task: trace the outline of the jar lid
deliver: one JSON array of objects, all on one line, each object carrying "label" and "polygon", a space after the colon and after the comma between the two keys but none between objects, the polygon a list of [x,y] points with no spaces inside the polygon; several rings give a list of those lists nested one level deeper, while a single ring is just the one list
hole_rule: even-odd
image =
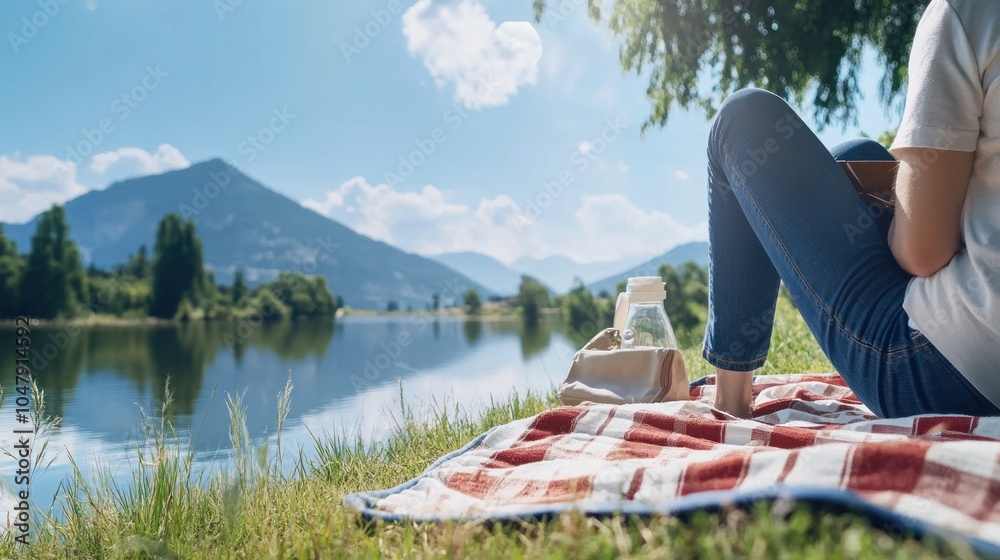
[{"label": "jar lid", "polygon": [[662,301],[666,298],[665,287],[665,283],[661,277],[657,276],[649,276],[645,277],[637,277],[629,278],[625,292],[629,294],[629,299],[630,303],[645,303]]}]

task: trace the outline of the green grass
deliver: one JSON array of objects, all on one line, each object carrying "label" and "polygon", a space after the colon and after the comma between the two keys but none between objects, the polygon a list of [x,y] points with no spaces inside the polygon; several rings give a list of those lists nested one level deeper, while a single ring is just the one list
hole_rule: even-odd
[{"label": "green grass", "polygon": [[[76,499],[65,499],[67,517],[60,523],[49,521],[34,544],[16,551],[8,538],[0,543],[0,557],[47,558],[328,558],[354,557],[449,558],[736,558],[895,558],[909,560],[921,558],[974,557],[963,545],[955,543],[920,543],[908,538],[894,538],[854,516],[827,514],[789,505],[760,506],[748,513],[736,510],[697,515],[685,521],[672,518],[641,520],[619,518],[595,519],[570,513],[551,520],[489,526],[480,523],[410,524],[363,524],[341,503],[345,493],[389,487],[416,476],[441,455],[453,451],[492,426],[535,414],[556,404],[552,396],[521,395],[491,405],[482,414],[470,415],[450,407],[419,416],[404,406],[398,417],[399,428],[391,438],[378,442],[346,441],[316,433],[318,453],[310,460],[297,453],[295,473],[284,475],[256,449],[250,447],[240,419],[245,410],[239,398],[229,399],[235,446],[239,451],[234,475],[209,477],[193,474],[191,458],[166,444],[169,424],[150,419],[155,439],[152,451],[135,450],[146,465],[127,486],[117,486],[107,476],[87,481],[78,476],[68,484]],[[769,372],[830,371],[830,367],[793,308],[781,302]],[[708,373],[694,348],[685,351],[692,378]],[[277,417],[287,414],[287,392],[279,398]]]}]

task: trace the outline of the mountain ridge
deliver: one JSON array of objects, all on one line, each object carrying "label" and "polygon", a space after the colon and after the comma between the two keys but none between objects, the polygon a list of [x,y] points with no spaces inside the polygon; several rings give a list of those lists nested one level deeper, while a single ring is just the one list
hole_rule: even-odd
[{"label": "mountain ridge", "polygon": [[[250,283],[268,281],[284,270],[324,275],[335,294],[343,297],[348,306],[369,309],[384,309],[390,300],[405,308],[423,309],[434,293],[440,293],[443,305],[460,305],[465,289],[473,288],[486,298],[494,293],[472,279],[436,261],[361,235],[343,224],[319,214],[263,184],[223,160],[214,157],[179,170],[118,181],[101,190],[90,191],[63,204],[71,234],[85,262],[105,269],[123,262],[144,243],[152,251],[156,226],[165,214],[175,212],[194,221],[203,246],[206,267],[214,271],[217,282],[229,282],[237,268],[243,268]],[[5,234],[17,242],[20,252],[27,252],[39,216],[22,224],[5,224]]]}]

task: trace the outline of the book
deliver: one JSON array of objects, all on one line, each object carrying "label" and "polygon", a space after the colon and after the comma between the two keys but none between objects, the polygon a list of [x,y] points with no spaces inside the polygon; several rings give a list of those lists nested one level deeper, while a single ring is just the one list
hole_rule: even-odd
[{"label": "book", "polygon": [[851,181],[859,195],[866,203],[882,207],[892,212],[895,206],[895,182],[899,164],[899,161],[837,161]]}]

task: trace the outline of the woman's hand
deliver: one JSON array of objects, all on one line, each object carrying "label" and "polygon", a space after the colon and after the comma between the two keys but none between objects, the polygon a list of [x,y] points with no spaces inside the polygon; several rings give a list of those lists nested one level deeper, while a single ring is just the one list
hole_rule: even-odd
[{"label": "woman's hand", "polygon": [[948,264],[962,246],[962,212],[972,170],[975,152],[908,147],[893,150],[893,154],[900,162],[895,188],[895,212],[889,233],[889,247],[899,265],[911,275],[929,277]]}]

